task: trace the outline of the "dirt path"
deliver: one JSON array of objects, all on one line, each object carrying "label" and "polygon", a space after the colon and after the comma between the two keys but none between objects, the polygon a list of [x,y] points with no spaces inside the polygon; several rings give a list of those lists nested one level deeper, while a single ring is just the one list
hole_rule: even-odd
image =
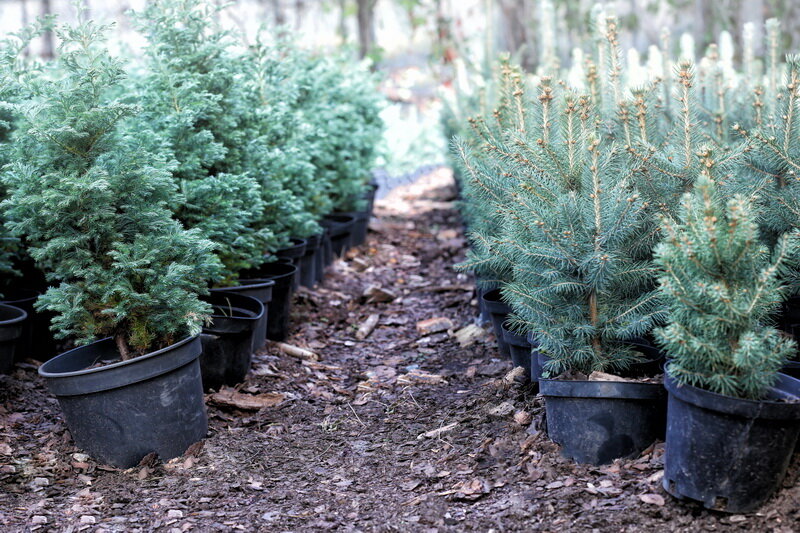
[{"label": "dirt path", "polygon": [[[447,172],[438,171],[392,193],[378,204],[378,221],[367,245],[336,265],[321,289],[297,295],[293,333],[288,342],[321,354],[318,362],[286,356],[273,347],[256,357],[253,372],[239,391],[244,394],[279,393],[282,404],[252,412],[211,404],[209,437],[202,449],[166,464],[156,462],[126,471],[108,469],[77,453],[60,419],[57,404],[43,388],[33,365],[24,365],[0,384],[0,529],[49,531],[316,531],[328,529],[347,531],[712,531],[793,531],[800,522],[800,487],[786,488],[756,516],[723,516],[674,501],[660,489],[662,444],[636,459],[598,468],[576,465],[561,458],[544,433],[541,401],[506,376],[511,365],[499,359],[490,334],[463,348],[445,332],[420,336],[416,322],[437,317],[449,319],[456,330],[471,324],[475,313],[469,280],[449,269],[464,251]],[[364,340],[356,340],[357,326],[374,313],[381,314],[377,328]],[[371,287],[389,290],[396,297],[390,302],[367,303],[362,295]],[[796,464],[785,485],[791,487],[798,479]]]}]

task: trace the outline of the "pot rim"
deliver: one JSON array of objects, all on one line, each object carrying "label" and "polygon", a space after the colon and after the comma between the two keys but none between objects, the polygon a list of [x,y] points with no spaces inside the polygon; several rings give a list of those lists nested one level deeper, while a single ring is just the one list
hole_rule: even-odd
[{"label": "pot rim", "polygon": [[27,287],[23,287],[21,288],[15,288],[5,292],[15,291],[21,293],[30,293],[30,295],[22,297],[17,297],[13,299],[6,299],[6,295],[0,298],[0,303],[14,306],[14,304],[31,300],[36,300],[40,295],[41,297],[41,292]]},{"label": "pot rim", "polygon": [[666,391],[662,383],[622,382],[612,381],[565,380],[545,378],[539,378],[540,394],[544,397],[564,397],[612,400],[616,399],[623,400],[656,400],[666,397]]},{"label": "pot rim", "polygon": [[192,336],[188,336],[177,342],[155,351],[123,361],[112,363],[98,367],[67,372],[48,372],[46,369],[47,365],[61,358],[82,350],[89,346],[108,341],[113,340],[112,337],[103,338],[88,344],[76,347],[60,354],[39,366],[38,372],[43,378],[53,379],[64,378],[94,374],[140,363],[154,358],[164,353],[175,349],[190,343],[199,338],[199,334]]},{"label": "pot rim", "polygon": [[772,419],[800,419],[800,380],[779,372],[775,385],[769,389],[768,393],[779,398],[794,399],[793,402],[770,399],[757,400],[747,399],[721,394],[690,385],[681,385],[666,371],[664,382],[665,387],[669,394],[679,400],[697,407],[731,415],[753,418]]},{"label": "pot rim", "polygon": [[21,313],[21,315],[7,320],[0,320],[0,326],[8,326],[17,324],[22,322],[28,318],[28,313],[24,310],[8,303],[0,303],[0,308],[8,308],[15,311]]}]

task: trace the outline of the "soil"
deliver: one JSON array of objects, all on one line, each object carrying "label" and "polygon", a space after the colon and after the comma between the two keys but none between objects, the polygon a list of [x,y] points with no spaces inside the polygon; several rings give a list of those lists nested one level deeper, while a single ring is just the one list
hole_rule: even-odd
[{"label": "soil", "polygon": [[[224,398],[250,399],[239,409],[209,396],[210,430],[204,445],[193,446],[184,457],[165,462],[149,456],[139,467],[123,471],[97,464],[74,447],[55,401],[45,389],[31,360],[18,365],[12,376],[0,377],[0,529],[7,531],[322,531],[687,531],[793,531],[800,522],[800,492],[797,457],[781,490],[757,515],[718,514],[672,498],[661,489],[663,443],[658,443],[639,457],[600,467],[575,464],[561,457],[544,432],[543,403],[498,354],[490,326],[480,330],[474,343],[461,348],[452,333],[473,324],[476,311],[471,280],[450,267],[463,256],[464,241],[453,203],[454,192],[448,172],[441,168],[379,201],[368,243],[334,264],[322,287],[296,294],[292,333],[286,342],[319,356],[296,350],[292,357],[274,343],[255,357],[253,371],[237,391],[225,391]],[[355,334],[368,316],[379,313],[378,326],[362,341]]]}]

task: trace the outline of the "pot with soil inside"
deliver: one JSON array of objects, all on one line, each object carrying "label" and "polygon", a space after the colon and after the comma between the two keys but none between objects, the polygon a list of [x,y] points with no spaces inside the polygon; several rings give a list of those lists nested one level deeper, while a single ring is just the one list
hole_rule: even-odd
[{"label": "pot with soil inside", "polygon": [[354,215],[334,213],[325,217],[330,234],[331,250],[334,257],[341,257],[347,250],[350,246],[352,233],[356,220]]},{"label": "pot with soil inside", "polygon": [[101,461],[121,467],[132,467],[152,451],[165,460],[182,454],[188,446],[205,436],[207,425],[199,363],[201,342],[198,336],[211,308],[198,297],[223,266],[214,254],[215,245],[173,218],[172,208],[180,203],[178,189],[171,173],[173,167],[158,153],[152,153],[121,130],[133,111],[111,97],[122,88],[122,65],[108,54],[102,31],[90,24],[60,25],[57,30],[62,40],[54,76],[24,82],[19,90],[37,95],[37,112],[25,115],[26,133],[17,137],[9,157],[26,162],[25,167],[8,165],[4,206],[17,234],[24,237],[40,268],[46,265],[50,286],[36,304],[54,313],[53,328],[59,338],[72,338],[80,347],[59,355],[38,368],[62,408],[66,424],[77,445]]},{"label": "pot with soil inside", "polygon": [[261,318],[255,326],[253,335],[254,341],[253,351],[256,352],[265,346],[267,338],[267,327],[269,316],[269,305],[272,300],[273,289],[275,285],[275,281],[268,279],[254,278],[256,279],[238,279],[238,286],[215,288],[211,289],[211,294],[221,292],[225,293],[230,292],[254,298],[264,305],[264,312]]},{"label": "pot with soil inside", "polygon": [[756,511],[781,485],[800,434],[800,381],[782,374],[775,385],[769,389],[761,400],[748,400],[715,393],[688,385],[679,385],[668,375],[664,381],[669,395],[665,463],[663,486],[666,491],[679,498],[688,498],[702,503],[706,508],[733,513],[746,513]]},{"label": "pot with soil inside", "polygon": [[505,340],[502,327],[512,311],[511,307],[503,300],[500,287],[486,292],[481,296],[484,308],[488,311],[496,338],[499,351],[504,358],[511,358],[511,353],[508,344]]},{"label": "pot with soil inside", "polygon": [[797,343],[771,325],[775,308],[787,291],[789,283],[780,277],[789,267],[786,262],[800,253],[800,233],[796,230],[779,238],[772,253],[759,241],[759,209],[740,195],[724,201],[709,176],[702,174],[691,193],[684,194],[678,223],[664,219],[662,233],[669,236],[656,249],[655,261],[665,274],[659,280],[662,299],[669,310],[666,325],[654,333],[668,357],[666,383],[669,396],[663,487],[675,497],[694,499],[710,509],[743,514],[757,510],[781,485],[800,433],[800,382],[779,372],[788,358],[797,353]]},{"label": "pot with soil inside", "polygon": [[202,354],[199,358],[204,389],[218,389],[224,385],[232,386],[242,382],[250,369],[252,357],[256,346],[260,345],[262,332],[258,328],[265,312],[265,306],[257,299],[234,292],[216,291],[202,299],[212,305],[211,324],[204,326],[201,337],[202,345]]},{"label": "pot with soil inside", "polygon": [[[635,371],[628,371],[619,376],[596,372],[587,376],[583,374],[553,378],[539,377],[539,392],[545,399],[548,435],[551,440],[561,445],[563,455],[579,462],[598,465],[609,463],[618,458],[635,457],[658,439],[663,438],[666,414],[666,393],[659,378],[636,381]],[[538,353],[538,366],[546,371],[549,358]]]},{"label": "pot with soil inside", "polygon": [[155,451],[163,461],[179,456],[192,444],[205,437],[207,425],[199,360],[202,348],[200,337],[187,337],[168,347],[121,362],[116,342],[110,338],[68,351],[44,363],[39,369],[49,389],[57,398],[69,430],[77,446],[99,461],[122,468],[134,467],[145,456]]},{"label": "pot with soil inside", "polygon": [[24,341],[25,329],[27,324],[29,324],[29,316],[24,310],[7,304],[0,304],[0,374],[8,374],[13,370],[15,359],[17,359],[17,353]]}]

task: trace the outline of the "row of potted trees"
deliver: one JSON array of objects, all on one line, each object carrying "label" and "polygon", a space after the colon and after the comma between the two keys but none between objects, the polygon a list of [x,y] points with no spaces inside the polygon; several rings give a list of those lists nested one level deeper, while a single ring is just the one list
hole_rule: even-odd
[{"label": "row of potted trees", "polygon": [[[58,399],[75,443],[100,461],[128,468],[153,451],[164,459],[179,455],[208,432],[202,389],[239,383],[249,369],[251,355],[269,339],[282,340],[287,334],[291,293],[296,286],[317,284],[335,255],[363,241],[375,188],[369,177],[381,135],[380,102],[373,75],[343,60],[311,55],[282,40],[249,46],[217,25],[219,5],[205,0],[156,1],[132,16],[148,42],[142,57],[114,58],[107,50],[108,27],[85,20],[82,11],[75,26],[44,19],[2,42],[0,101],[4,231],[9,237],[3,270],[7,288],[40,282],[44,294],[28,297],[28,311],[4,304],[0,311],[0,347],[7,372],[14,356],[48,359],[53,353],[33,352],[23,330],[41,327],[28,316],[49,319],[54,336],[79,346],[42,364],[39,371]],[[24,51],[32,38],[52,29],[61,43],[55,60],[43,63],[27,60]]]},{"label": "row of potted trees", "polygon": [[[800,434],[800,382],[789,374],[798,349],[790,328],[800,265],[799,194],[794,177],[800,140],[796,135],[800,63],[793,55],[778,63],[776,50],[768,48],[767,59],[734,72],[713,46],[697,66],[680,61],[642,86],[628,87],[613,16],[599,20],[596,47],[584,54],[583,81],[570,86],[563,73],[552,72],[531,80],[506,60],[500,61],[492,90],[481,96],[483,108],[465,124],[453,147],[458,160],[463,213],[470,237],[468,259],[458,267],[476,273],[483,312],[491,318],[502,351],[528,374],[545,400],[548,435],[575,461],[599,464],[638,454],[658,439],[666,440],[664,489],[673,495],[702,502],[706,507],[731,512],[753,512],[780,486]],[[776,46],[774,21],[767,26],[768,46]],[[672,63],[666,46],[663,65]]]}]

